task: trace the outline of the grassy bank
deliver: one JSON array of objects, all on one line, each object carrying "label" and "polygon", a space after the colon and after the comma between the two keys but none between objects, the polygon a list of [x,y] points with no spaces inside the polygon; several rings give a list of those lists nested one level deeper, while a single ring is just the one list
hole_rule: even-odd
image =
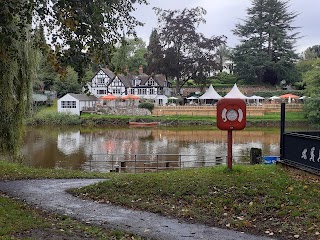
[{"label": "grassy bank", "polygon": [[[107,115],[85,114],[78,116],[58,113],[53,111],[44,110],[40,112],[33,117],[27,120],[27,125],[81,125],[88,126],[111,125],[127,125],[130,121],[159,122],[163,125],[170,126],[204,125],[216,125],[216,117],[202,116],[185,116],[181,115],[173,116],[160,116],[156,117],[152,116],[123,116]],[[280,113],[268,113],[263,116],[247,116],[247,126],[279,126],[280,120]],[[304,124],[308,124],[302,113],[292,112],[288,112],[286,115],[286,119],[287,125]]]},{"label": "grassy bank", "polygon": [[[320,196],[319,183],[319,178],[300,175],[275,165],[265,165],[245,166],[235,165],[233,171],[229,171],[225,166],[218,167],[142,174],[88,173],[77,171],[41,169],[34,169],[11,163],[0,161],[0,180],[47,178],[108,178],[112,180],[84,188],[72,190],[73,194],[89,197],[102,203],[109,202],[130,208],[146,210],[181,219],[190,222],[231,229],[262,235],[272,236],[281,239],[319,239],[320,217],[319,200]],[[76,239],[90,238],[95,239],[140,239],[129,234],[95,227],[80,223],[65,216],[52,215],[26,205],[22,202],[10,199],[4,193],[0,193],[0,218],[1,226],[0,235],[2,239],[23,238],[29,238],[38,239],[44,236],[55,238],[67,238],[72,235]]]},{"label": "grassy bank", "polygon": [[[66,216],[57,215],[42,211],[38,208],[34,208],[21,201],[12,199],[4,193],[0,193],[0,239],[71,239],[75,240],[86,239],[141,239],[141,238],[125,232],[116,230],[108,230],[76,221]],[[21,164],[10,163],[0,160],[0,180],[36,179],[51,178],[103,178],[108,176],[108,174],[88,173],[77,171],[61,170],[39,169],[30,168],[19,165]]]},{"label": "grassy bank", "polygon": [[232,172],[223,167],[219,167],[135,175],[114,175],[111,180],[78,190],[72,190],[73,194],[89,197],[100,202],[110,202],[130,208],[145,210],[177,218],[196,223],[200,223],[225,228],[285,239],[319,239],[320,220],[319,197],[320,199],[319,180],[291,173],[278,166],[257,165],[253,166],[241,166],[237,165]]},{"label": "grassy bank", "polygon": [[[25,122],[29,125],[84,125],[88,126],[111,125],[127,125],[131,121],[141,121],[150,122],[154,121],[159,122],[163,125],[172,126],[201,125],[216,125],[216,116],[185,116],[181,115],[171,116],[117,116],[113,115],[83,114],[80,116],[58,113],[57,110],[57,104],[56,100],[51,107],[43,107],[33,116]],[[279,126],[280,120],[280,113],[267,113],[263,116],[247,116],[247,126]],[[289,125],[309,123],[304,116],[303,112],[286,112],[286,121]]]}]

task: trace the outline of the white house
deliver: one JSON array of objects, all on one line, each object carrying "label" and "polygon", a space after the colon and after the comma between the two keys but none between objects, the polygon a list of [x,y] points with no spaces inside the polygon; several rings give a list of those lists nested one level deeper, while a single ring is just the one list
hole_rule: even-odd
[{"label": "white house", "polygon": [[69,93],[64,96],[58,100],[57,104],[58,112],[63,113],[68,113],[73,114],[80,115],[81,111],[82,111],[89,108],[93,108],[99,100],[97,97],[91,95],[89,96],[85,94],[77,94]]},{"label": "white house", "polygon": [[141,66],[139,70],[139,75],[135,76],[130,74],[125,75],[121,74],[117,75],[113,73],[110,69],[106,68],[101,68],[91,80],[91,81],[87,83],[88,91],[93,95],[99,98],[105,95],[110,94],[120,97],[126,95],[131,94],[139,96],[140,98],[149,99],[155,99],[159,95],[171,95],[171,83],[167,80],[165,76],[160,74],[150,75],[144,74]]}]

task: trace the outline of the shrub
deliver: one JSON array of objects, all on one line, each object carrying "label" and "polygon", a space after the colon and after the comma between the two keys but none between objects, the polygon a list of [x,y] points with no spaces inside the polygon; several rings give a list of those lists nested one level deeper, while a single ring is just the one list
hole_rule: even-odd
[{"label": "shrub", "polygon": [[76,125],[81,124],[81,120],[79,116],[77,115],[68,114],[64,113],[52,112],[46,111],[48,112],[41,112],[37,114],[32,118],[27,121],[27,124],[36,125]]},{"label": "shrub", "polygon": [[310,122],[312,123],[319,124],[320,120],[320,99],[318,98],[310,98],[312,99],[307,99],[305,100],[304,109],[305,115]]},{"label": "shrub", "polygon": [[152,103],[144,102],[146,103],[140,103],[138,106],[138,108],[143,108],[148,109],[151,113],[154,108],[154,104]]}]

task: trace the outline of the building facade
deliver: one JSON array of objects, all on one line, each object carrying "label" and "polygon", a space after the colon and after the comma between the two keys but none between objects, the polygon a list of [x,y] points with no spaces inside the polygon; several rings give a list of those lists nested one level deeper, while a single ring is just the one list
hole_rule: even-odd
[{"label": "building facade", "polygon": [[88,91],[93,95],[99,98],[105,95],[111,94],[119,97],[130,94],[136,95],[144,99],[155,99],[159,95],[164,95],[171,96],[171,83],[167,80],[165,76],[160,74],[150,75],[144,74],[141,67],[138,75],[130,75],[132,74],[125,75],[121,74],[117,75],[113,73],[110,69],[106,68],[101,68],[91,80],[87,85]]}]

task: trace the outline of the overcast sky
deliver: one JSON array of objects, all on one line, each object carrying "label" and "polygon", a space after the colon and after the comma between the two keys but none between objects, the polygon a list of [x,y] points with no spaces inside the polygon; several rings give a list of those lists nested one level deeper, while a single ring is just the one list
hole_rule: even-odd
[{"label": "overcast sky", "polygon": [[[134,14],[139,20],[146,24],[142,27],[137,27],[137,35],[145,40],[144,41],[148,42],[151,30],[157,26],[157,18],[152,8],[157,7],[171,10],[189,8],[200,6],[206,9],[207,13],[204,17],[206,20],[206,24],[199,25],[198,32],[202,33],[207,37],[224,35],[228,37],[227,44],[229,47],[233,47],[240,42],[237,37],[232,34],[232,31],[237,23],[246,18],[246,9],[251,6],[251,0],[147,0],[150,4],[146,6],[144,5],[136,5],[137,9]],[[303,52],[307,48],[314,45],[320,45],[320,31],[318,26],[320,21],[320,16],[319,12],[320,4],[320,0],[291,0],[289,3],[289,9],[300,14],[295,20],[292,26],[296,26],[301,27],[297,31],[301,32],[300,36],[303,38],[297,40],[296,49],[298,53]]]}]

